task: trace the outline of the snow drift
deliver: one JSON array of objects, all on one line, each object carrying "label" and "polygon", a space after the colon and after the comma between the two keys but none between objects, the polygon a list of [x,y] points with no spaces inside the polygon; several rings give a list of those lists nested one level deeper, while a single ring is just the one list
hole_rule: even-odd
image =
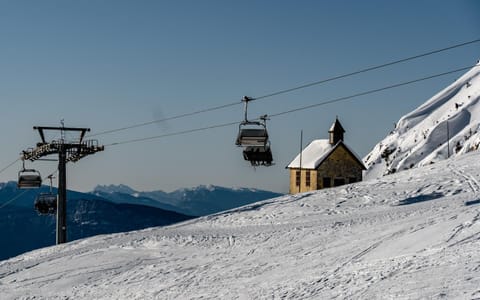
[{"label": "snow drift", "polygon": [[451,157],[457,156],[478,149],[480,142],[480,107],[479,103],[480,97],[480,61],[477,65],[449,86],[434,96],[418,108],[404,116],[398,121],[394,130],[384,139],[378,143],[364,159],[367,169],[365,178],[372,178],[419,166],[427,165]]}]

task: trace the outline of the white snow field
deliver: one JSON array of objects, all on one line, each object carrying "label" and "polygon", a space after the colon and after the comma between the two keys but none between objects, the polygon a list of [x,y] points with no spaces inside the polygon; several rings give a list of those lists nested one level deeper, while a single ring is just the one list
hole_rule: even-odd
[{"label": "white snow field", "polygon": [[99,236],[30,252],[0,263],[0,299],[284,299],[480,299],[480,152],[472,152],[458,157],[373,180],[320,191],[279,197],[218,214],[204,217],[175,225],[119,234]]},{"label": "white snow field", "polygon": [[401,118],[388,136],[377,144],[364,160],[367,167],[366,178],[372,178],[427,164],[476,150],[480,147],[480,60],[475,66],[449,86],[438,93],[416,109]]}]

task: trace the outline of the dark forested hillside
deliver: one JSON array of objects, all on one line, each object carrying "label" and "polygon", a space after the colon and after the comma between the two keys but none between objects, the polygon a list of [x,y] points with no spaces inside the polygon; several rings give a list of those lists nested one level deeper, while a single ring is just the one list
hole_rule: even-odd
[{"label": "dark forested hillside", "polygon": [[[70,241],[100,234],[114,233],[141,229],[150,227],[167,225],[193,218],[186,215],[149,206],[130,204],[117,204],[93,195],[74,192],[69,192],[67,206],[67,239]],[[46,188],[35,190],[18,190],[14,182],[0,184],[0,206],[4,206],[0,210],[0,232],[1,240],[0,256],[1,260],[32,250],[48,246],[55,245],[55,216],[39,215],[33,208],[34,199],[41,189],[43,192]]]}]

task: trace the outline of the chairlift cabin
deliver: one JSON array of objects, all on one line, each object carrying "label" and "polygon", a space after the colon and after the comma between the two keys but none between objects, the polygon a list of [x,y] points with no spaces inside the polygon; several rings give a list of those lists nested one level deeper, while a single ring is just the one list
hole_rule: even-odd
[{"label": "chairlift cabin", "polygon": [[244,147],[243,155],[244,159],[250,162],[252,166],[271,166],[273,159],[269,141],[268,134],[265,123],[255,122],[249,122],[248,121],[240,123],[239,131],[236,142],[236,146]]},{"label": "chairlift cabin", "polygon": [[18,174],[18,178],[17,187],[21,189],[36,188],[37,188],[41,187],[42,181],[42,180],[41,176],[39,172],[33,169],[22,169]]},{"label": "chairlift cabin", "polygon": [[244,147],[251,146],[263,146],[267,144],[268,140],[268,133],[265,125],[259,122],[242,122],[239,127],[239,131],[236,142],[236,145]]},{"label": "chairlift cabin", "polygon": [[240,123],[239,130],[235,144],[240,147],[244,147],[243,154],[244,159],[250,162],[252,166],[271,166],[273,161],[268,132],[266,126],[267,115],[260,117],[260,121],[249,121],[247,116],[248,102],[254,99],[245,96],[242,100],[245,104],[244,110],[245,116],[244,121]]},{"label": "chairlift cabin", "polygon": [[37,197],[34,203],[35,210],[40,214],[42,215],[51,214],[56,214],[57,208],[57,196],[51,193],[42,193],[37,196]]}]

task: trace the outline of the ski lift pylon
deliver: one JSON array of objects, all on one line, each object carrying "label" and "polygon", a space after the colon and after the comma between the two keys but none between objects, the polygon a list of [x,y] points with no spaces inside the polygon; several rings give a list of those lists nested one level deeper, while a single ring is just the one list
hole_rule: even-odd
[{"label": "ski lift pylon", "polygon": [[252,166],[269,166],[273,164],[273,160],[268,133],[266,126],[267,115],[260,117],[260,121],[248,121],[248,102],[254,99],[245,96],[242,100],[245,104],[244,108],[245,118],[239,125],[239,130],[235,144],[240,147],[244,147],[243,154],[244,159],[250,162]]}]

